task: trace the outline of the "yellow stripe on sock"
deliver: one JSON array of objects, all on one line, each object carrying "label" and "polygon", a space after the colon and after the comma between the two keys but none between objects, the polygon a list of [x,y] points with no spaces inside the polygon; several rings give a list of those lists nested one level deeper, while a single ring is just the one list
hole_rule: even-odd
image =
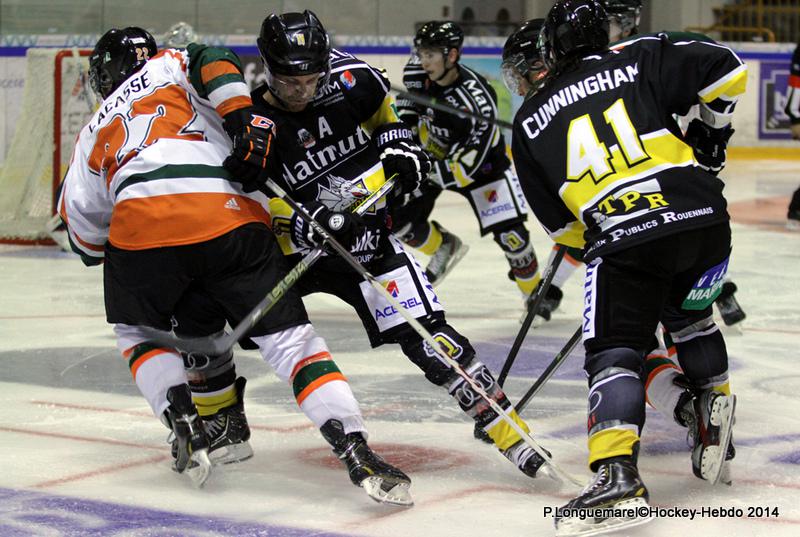
[{"label": "yellow stripe on sock", "polygon": [[234,405],[238,403],[238,396],[234,385],[231,385],[221,393],[216,393],[212,395],[193,393],[192,398],[198,410],[199,416],[210,416],[222,409]]},{"label": "yellow stripe on sock", "polygon": [[629,456],[633,454],[633,447],[639,440],[639,436],[631,430],[627,429],[610,428],[601,431],[590,436],[588,440],[589,454],[589,465],[593,464],[595,461],[611,457],[628,455]]},{"label": "yellow stripe on sock", "polygon": [[712,388],[713,391],[721,393],[727,396],[732,394],[731,393],[730,386],[728,380],[724,383],[719,385],[713,385]]},{"label": "yellow stripe on sock", "polygon": [[528,279],[521,279],[515,276],[515,281],[518,287],[524,295],[529,297],[541,280],[541,276],[538,271],[532,278]]},{"label": "yellow stripe on sock", "polygon": [[435,225],[431,224],[430,227],[430,232],[427,238],[418,248],[424,255],[431,256],[436,252],[443,242],[443,237],[441,232]]},{"label": "yellow stripe on sock", "polygon": [[[498,417],[494,424],[492,424],[486,428],[486,432],[500,450],[504,450],[509,448],[521,440],[520,435],[502,418]],[[525,422],[520,418],[513,408],[508,413],[515,423],[526,432],[530,432],[529,428]]]}]

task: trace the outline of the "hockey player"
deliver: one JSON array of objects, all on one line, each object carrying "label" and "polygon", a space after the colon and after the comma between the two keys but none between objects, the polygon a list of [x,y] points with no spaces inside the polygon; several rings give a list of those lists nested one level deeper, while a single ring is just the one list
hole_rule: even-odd
[{"label": "hockey player", "polygon": [[[197,293],[217,306],[232,325],[238,323],[287,272],[283,256],[271,230],[265,195],[247,187],[271,165],[274,125],[270,119],[254,111],[237,56],[229,50],[189,44],[186,50],[166,49],[157,54],[155,39],[141,28],[111,29],[100,38],[90,58],[90,82],[104,102],[79,135],[59,204],[74,248],[88,265],[104,263],[104,286],[107,321],[113,324],[119,348],[128,363],[135,382],[153,410],[176,436],[174,468],[202,486],[212,469],[208,450],[225,430],[218,430],[200,416],[191,396],[182,358],[175,349],[159,347],[145,337],[142,327],[170,329],[170,317],[184,301]],[[408,477],[372,453],[365,443],[366,430],[357,402],[321,338],[315,334],[299,296],[291,290],[250,332],[250,336],[280,379],[292,384],[300,408],[340,453],[354,483],[362,485],[374,500],[410,505]],[[216,407],[241,404],[243,381],[216,391]],[[232,371],[231,356],[208,358],[214,370],[224,373]]]},{"label": "hockey player", "polygon": [[[625,40],[638,34],[642,7],[642,0],[600,0],[608,15],[610,39],[613,48],[625,46]],[[715,302],[715,303],[725,325],[729,326],[734,325],[744,320],[746,316],[735,296],[738,289],[736,284],[727,277]],[[705,35],[682,32],[665,32],[674,41],[685,39],[701,40],[710,42],[714,42]],[[692,118],[697,115],[696,106],[683,120],[689,125]],[[689,138],[701,136],[700,132],[695,131],[684,135]],[[721,168],[713,171],[718,174]]]},{"label": "hockey player", "polygon": [[[793,139],[800,140],[800,42],[795,49],[792,57],[785,112],[789,116],[791,124],[791,131]],[[789,229],[800,230],[800,187],[793,194],[787,213],[787,226]]]},{"label": "hockey player", "polygon": [[[423,149],[433,158],[433,170],[420,198],[416,198],[393,215],[395,232],[408,244],[431,256],[426,272],[433,285],[439,284],[462,254],[464,247],[458,237],[446,231],[435,221],[427,222],[441,189],[449,189],[467,198],[477,218],[482,236],[490,233],[503,251],[510,266],[510,275],[526,298],[531,296],[540,279],[537,259],[524,222],[527,218],[525,203],[519,194],[518,181],[507,155],[504,138],[497,127],[490,123],[460,117],[401,99],[397,103],[402,120],[416,130]],[[414,39],[415,54],[404,69],[404,82],[408,91],[491,119],[497,116],[497,98],[494,90],[484,77],[459,63],[464,36],[460,27],[449,21],[431,21],[421,26]],[[539,313],[549,320],[549,310],[543,308]]]},{"label": "hockey player", "polygon": [[[589,464],[595,475],[593,482],[565,507],[577,509],[647,505],[648,494],[637,468],[639,438],[644,419],[643,362],[659,320],[671,332],[684,373],[698,394],[687,407],[695,434],[692,464],[695,474],[716,484],[719,480],[731,435],[735,402],[728,385],[727,354],[723,338],[713,321],[711,306],[725,276],[730,250],[730,230],[721,181],[704,169],[718,166],[730,133],[731,112],[746,83],[746,65],[727,47],[694,40],[675,45],[665,34],[642,37],[615,51],[608,51],[608,17],[597,0],[559,0],[549,12],[542,34],[543,54],[550,70],[543,89],[525,102],[515,118],[513,153],[523,189],[539,221],[557,242],[583,247],[586,263],[584,325],[585,369],[589,377]],[[572,513],[555,517],[560,536],[644,523],[648,518],[596,518]],[[693,149],[684,142],[672,114],[683,115],[695,104],[700,104],[703,135]]]},{"label": "hockey player", "polygon": [[[424,152],[413,141],[410,129],[397,118],[386,75],[353,56],[331,48],[324,26],[311,11],[299,13],[270,14],[263,22],[257,43],[265,65],[267,82],[251,93],[255,107],[275,122],[277,133],[272,152],[281,164],[269,171],[269,175],[327,229],[336,230],[342,244],[384,284],[387,289],[503,408],[507,409],[520,426],[527,429],[485,365],[481,363],[469,341],[447,322],[444,309],[419,264],[390,232],[387,215],[389,204],[416,189],[430,168]],[[354,308],[366,330],[372,347],[396,342],[408,358],[423,371],[429,381],[448,390],[464,412],[483,428],[499,450],[524,473],[534,478],[543,461],[470,387],[457,373],[437,359],[435,353],[391,305],[338,256],[329,255],[317,262],[297,284],[302,295],[319,292],[335,295]],[[285,253],[291,260],[321,241],[309,228],[308,224],[281,201],[274,198],[270,204],[272,224]],[[400,179],[399,191],[360,218],[342,210],[354,200],[378,188],[392,175]]]}]

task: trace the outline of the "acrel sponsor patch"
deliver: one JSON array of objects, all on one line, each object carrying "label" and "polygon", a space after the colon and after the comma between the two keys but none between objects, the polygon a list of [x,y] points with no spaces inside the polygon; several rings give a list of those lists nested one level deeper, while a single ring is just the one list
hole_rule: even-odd
[{"label": "acrel sponsor patch", "polygon": [[710,306],[719,295],[722,287],[724,276],[726,276],[729,258],[721,263],[713,267],[701,276],[695,284],[682,304],[682,308],[688,310],[702,310]]},{"label": "acrel sponsor patch", "polygon": [[[407,267],[402,267],[379,276],[379,280],[388,293],[404,307],[415,318],[426,315],[426,311],[423,298],[420,294]],[[361,282],[360,287],[365,301],[379,330],[383,332],[405,322],[404,318],[396,308],[380,293],[367,282]]]}]

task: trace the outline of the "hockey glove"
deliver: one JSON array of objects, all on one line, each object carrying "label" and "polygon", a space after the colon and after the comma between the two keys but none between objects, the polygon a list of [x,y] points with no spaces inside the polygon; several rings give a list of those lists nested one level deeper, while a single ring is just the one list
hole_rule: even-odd
[{"label": "hockey glove", "polygon": [[230,137],[233,143],[232,151],[223,163],[223,167],[230,173],[232,180],[241,183],[245,192],[252,192],[259,189],[263,182],[260,178],[267,168],[275,129],[274,124],[270,119],[256,113],[253,108],[249,107],[228,113],[224,118],[223,127]]},{"label": "hockey glove", "polygon": [[[304,208],[319,225],[344,247],[350,249],[354,242],[354,236],[359,235],[364,227],[363,220],[355,214],[333,211],[325,207],[321,202],[312,201],[303,204]],[[293,213],[290,223],[290,233],[293,242],[300,248],[309,249],[323,245],[324,239],[308,222],[297,213]]]},{"label": "hockey glove", "polygon": [[404,124],[399,122],[380,125],[372,134],[372,139],[379,154],[384,171],[384,175],[388,178],[396,174],[399,187],[392,190],[393,198],[406,197],[419,188],[420,185],[432,168],[428,155],[413,141],[413,132]]},{"label": "hockey glove", "polygon": [[695,159],[700,167],[711,174],[716,175],[724,168],[726,160],[726,146],[734,131],[729,125],[719,129],[711,127],[699,119],[695,119],[690,122],[683,140],[693,148]]}]

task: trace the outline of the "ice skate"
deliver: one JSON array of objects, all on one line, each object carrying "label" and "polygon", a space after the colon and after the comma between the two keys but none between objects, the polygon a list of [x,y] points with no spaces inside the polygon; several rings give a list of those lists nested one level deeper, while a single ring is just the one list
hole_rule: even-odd
[{"label": "ice skate", "polygon": [[[214,414],[202,418],[206,433],[209,440],[209,457],[212,463],[216,465],[240,462],[252,458],[253,454],[252,448],[248,441],[250,437],[250,431],[244,410],[243,397],[246,380],[243,376],[236,379],[236,389],[239,403],[221,409]],[[177,457],[178,444],[174,434],[171,438],[173,459]]]},{"label": "ice skate", "polygon": [[243,397],[246,381],[245,377],[239,377],[235,383],[238,401],[235,405],[221,409],[216,413],[203,419],[210,444],[209,451],[209,457],[214,464],[226,464],[240,462],[253,457],[253,450],[248,441],[250,437],[250,431],[244,409],[244,401]]},{"label": "ice skate", "polygon": [[730,326],[740,322],[746,318],[746,315],[739,304],[734,295],[737,290],[735,283],[729,281],[725,281],[722,286],[721,294],[714,300],[725,325]]},{"label": "ice skate", "polygon": [[710,482],[715,485],[721,481],[730,483],[730,469],[725,467],[727,462],[735,456],[735,450],[730,447],[736,402],[735,394],[727,396],[709,389],[704,391],[685,402],[680,410],[680,420],[688,427],[692,445],[692,467],[695,475]]},{"label": "ice skate", "polygon": [[185,473],[197,487],[203,487],[211,472],[212,464],[208,456],[209,440],[205,432],[203,422],[197,413],[188,385],[185,384],[171,387],[167,393],[167,400],[171,403],[166,412],[167,419],[172,429],[175,439],[176,450],[173,470],[179,473]]},{"label": "ice skate", "polygon": [[352,483],[363,488],[369,497],[379,503],[407,506],[413,506],[413,500],[409,491],[411,482],[410,478],[400,470],[385,461],[371,450],[360,432],[344,434],[342,424],[335,420],[329,420],[321,429],[323,436],[333,447],[334,454],[341,460],[346,467]]},{"label": "ice skate", "polygon": [[436,227],[442,233],[442,243],[436,251],[432,255],[424,272],[433,286],[440,284],[449,273],[463,257],[469,249],[457,236],[448,232],[437,222],[433,221],[431,225]]},{"label": "ice skate", "polygon": [[[594,477],[581,494],[559,509],[555,517],[556,537],[597,535],[615,531],[647,523],[654,518],[649,512],[640,513],[649,507],[649,494],[631,457],[615,457],[600,462]],[[626,509],[625,513],[617,511],[603,512],[603,508]],[[638,515],[632,517],[624,516],[629,511]]]},{"label": "ice skate", "polygon": [[[551,284],[547,290],[543,298],[538,311],[534,320],[534,325],[537,326],[551,319],[552,315],[558,308],[563,297],[563,293],[559,287]],[[532,294],[526,298],[524,303],[525,311],[519,322],[523,323],[526,317],[541,283],[541,281],[534,290]]]}]

